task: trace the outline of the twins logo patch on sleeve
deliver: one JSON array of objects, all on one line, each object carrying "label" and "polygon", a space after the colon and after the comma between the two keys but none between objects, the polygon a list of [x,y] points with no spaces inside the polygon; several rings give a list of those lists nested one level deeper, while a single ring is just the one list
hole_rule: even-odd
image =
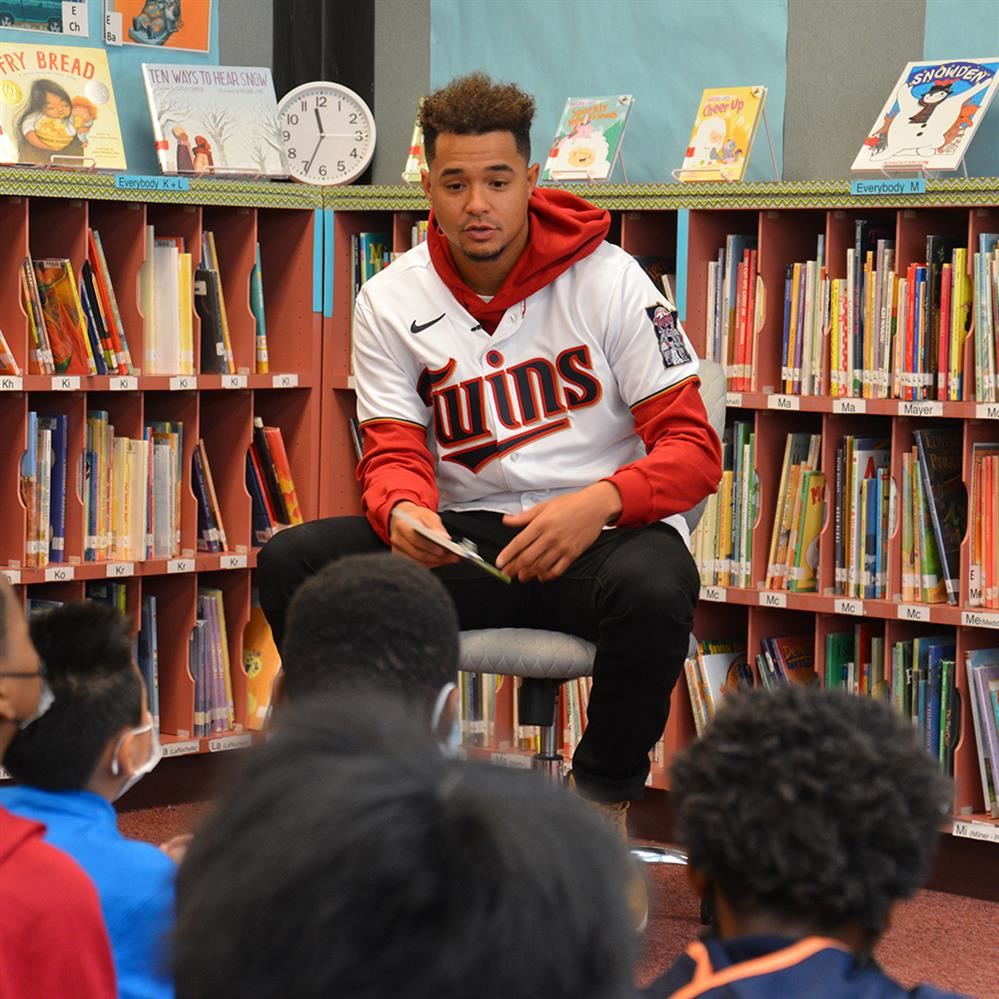
[{"label": "twins logo patch on sleeve", "polygon": [[668,368],[676,365],[689,363],[692,359],[686,347],[683,335],[677,326],[675,313],[661,304],[657,304],[646,308],[646,312],[652,322],[664,368]]}]

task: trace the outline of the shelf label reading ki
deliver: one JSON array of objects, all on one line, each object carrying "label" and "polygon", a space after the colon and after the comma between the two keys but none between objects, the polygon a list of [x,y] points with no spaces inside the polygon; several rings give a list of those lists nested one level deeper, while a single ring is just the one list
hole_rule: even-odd
[{"label": "shelf label reading ki", "polygon": [[221,384],[223,389],[245,389],[247,386],[247,376],[243,374],[223,374],[221,377]]},{"label": "shelf label reading ki", "polygon": [[52,376],[51,381],[51,387],[52,391],[77,391],[81,388],[80,375],[61,375],[59,376]]},{"label": "shelf label reading ki", "polygon": [[192,390],[197,388],[197,380],[196,376],[191,375],[171,376],[169,386],[171,391],[179,391]]},{"label": "shelf label reading ki", "polygon": [[864,617],[864,605],[861,600],[848,598],[838,598],[834,600],[834,613]]},{"label": "shelf label reading ki", "polygon": [[787,608],[787,594],[783,592],[767,591],[761,591],[759,595],[759,606],[773,608]]},{"label": "shelf label reading ki", "polygon": [[727,597],[725,588],[717,586],[701,586],[699,595],[701,600],[716,602],[727,602]]},{"label": "shelf label reading ki", "polygon": [[800,397],[796,396],[779,394],[767,396],[767,402],[768,409],[786,411],[796,411],[800,410]]},{"label": "shelf label reading ki", "polygon": [[286,373],[282,374],[275,374],[272,378],[272,386],[275,388],[293,388],[298,386],[299,382],[299,378],[297,373]]},{"label": "shelf label reading ki", "polygon": [[832,412],[835,414],[859,414],[866,413],[866,399],[844,398],[835,398],[832,402]]},{"label": "shelf label reading ki", "polygon": [[110,380],[110,391],[116,391],[127,392],[136,391],[138,387],[138,380],[136,376],[112,376]]},{"label": "shelf label reading ki", "polygon": [[900,604],[897,608],[897,620],[914,621],[928,623],[931,619],[930,607],[926,605]]}]

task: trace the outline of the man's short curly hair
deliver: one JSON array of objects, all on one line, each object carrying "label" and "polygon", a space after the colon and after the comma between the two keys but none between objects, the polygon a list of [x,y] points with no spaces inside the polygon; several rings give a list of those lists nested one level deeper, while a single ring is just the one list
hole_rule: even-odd
[{"label": "man's short curly hair", "polygon": [[419,122],[423,131],[425,152],[428,164],[434,160],[436,140],[439,134],[479,135],[495,131],[508,131],[513,134],[518,150],[529,163],[531,153],[530,130],[535,110],[535,99],[515,85],[495,83],[485,73],[475,72],[458,78],[424,98],[419,111]]},{"label": "man's short curly hair", "polygon": [[950,803],[950,783],[939,776],[936,764],[917,739],[913,726],[882,702],[841,692],[793,685],[782,689],[749,691],[728,699],[701,739],[676,756],[671,769],[672,800],[676,810],[676,834],[689,855],[690,865],[702,872],[739,914],[771,914],[802,922],[823,933],[852,923],[879,934],[893,900],[910,897],[925,883],[941,825]]}]

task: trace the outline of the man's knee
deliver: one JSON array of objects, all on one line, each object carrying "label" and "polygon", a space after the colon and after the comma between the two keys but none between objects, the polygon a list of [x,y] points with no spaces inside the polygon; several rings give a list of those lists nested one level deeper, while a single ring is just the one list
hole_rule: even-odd
[{"label": "man's knee", "polygon": [[679,557],[665,562],[652,559],[630,560],[613,575],[610,588],[619,612],[623,611],[638,626],[654,630],[683,628],[690,629],[699,588],[696,566],[687,552],[683,551]]},{"label": "man's knee", "polygon": [[283,590],[306,577],[309,573],[307,558],[308,547],[303,529],[306,525],[298,525],[281,531],[268,540],[257,555],[257,576],[261,586],[277,587]]}]

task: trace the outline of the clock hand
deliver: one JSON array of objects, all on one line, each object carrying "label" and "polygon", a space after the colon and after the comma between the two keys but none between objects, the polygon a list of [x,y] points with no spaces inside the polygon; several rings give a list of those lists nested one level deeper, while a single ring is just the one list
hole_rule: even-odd
[{"label": "clock hand", "polygon": [[318,123],[320,136],[323,136],[324,132],[323,126],[319,110],[315,107],[314,112]]},{"label": "clock hand", "polygon": [[305,167],[305,173],[309,172],[323,140],[325,136],[321,135],[312,154]]}]

